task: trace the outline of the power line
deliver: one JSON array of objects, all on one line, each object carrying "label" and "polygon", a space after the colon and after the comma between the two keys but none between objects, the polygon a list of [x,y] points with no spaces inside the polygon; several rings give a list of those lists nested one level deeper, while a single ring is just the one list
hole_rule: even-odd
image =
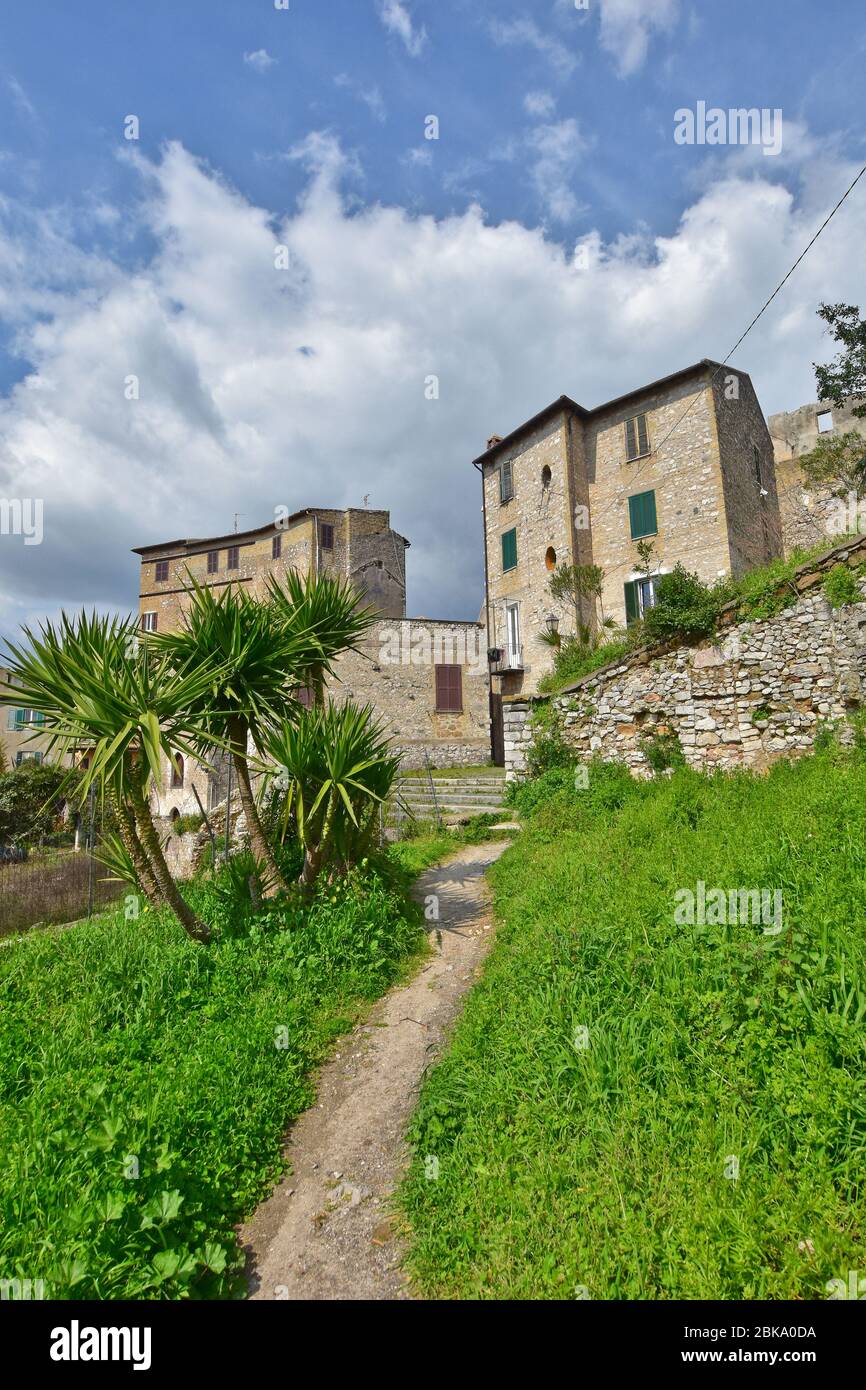
[{"label": "power line", "polygon": [[[711,387],[715,382],[716,378],[765,312],[811,249],[837,212],[866,172],[866,165],[864,165],[840,198],[786,274],[723,360],[711,379]],[[693,409],[699,398],[696,396],[660,442],[655,446],[647,460],[632,473],[632,482],[639,473],[661,449],[667,441]],[[613,507],[621,504],[624,498],[620,497],[599,514],[599,521]]]}]

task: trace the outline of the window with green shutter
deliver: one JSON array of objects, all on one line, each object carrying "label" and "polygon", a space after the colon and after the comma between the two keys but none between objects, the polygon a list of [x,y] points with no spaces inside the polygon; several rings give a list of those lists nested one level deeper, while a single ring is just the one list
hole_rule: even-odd
[{"label": "window with green shutter", "polygon": [[502,566],[504,572],[516,567],[518,562],[517,549],[517,538],[516,527],[502,534],[501,540],[502,548]]},{"label": "window with green shutter", "polygon": [[649,440],[646,414],[641,414],[625,421],[626,451],[627,461],[632,461],[649,453]]},{"label": "window with green shutter", "polygon": [[626,619],[627,626],[639,619],[640,615],[639,602],[637,588],[637,581],[625,582],[624,588]]},{"label": "window with green shutter", "polygon": [[628,498],[631,538],[636,540],[645,537],[657,534],[657,519],[655,497],[654,490],[641,493]]}]

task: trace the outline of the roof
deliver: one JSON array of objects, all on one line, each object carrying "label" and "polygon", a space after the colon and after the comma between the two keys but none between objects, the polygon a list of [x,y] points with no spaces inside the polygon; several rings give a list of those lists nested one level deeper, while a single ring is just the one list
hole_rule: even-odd
[{"label": "roof", "polygon": [[[477,469],[508,448],[526,433],[531,432],[551,417],[566,411],[587,421],[622,404],[633,398],[638,397],[679,380],[720,368],[724,364],[705,358],[700,361],[603,403],[591,409],[585,408],[566,395],[562,395],[530,419],[517,427],[472,462]],[[740,376],[748,376],[742,372],[736,372]],[[728,364],[732,372],[737,370]]]},{"label": "roof", "polygon": [[[213,537],[181,538],[131,549],[132,553],[150,558],[156,552],[164,552],[183,547],[204,546],[219,548],[228,545],[234,545],[285,530],[288,524],[309,516],[318,516],[328,514],[343,514],[343,510],[350,512],[368,510],[355,508],[344,509],[332,508],[312,508],[308,507],[291,514],[280,526],[274,521],[260,527]],[[394,531],[394,535],[409,549],[411,543],[408,539]]]}]

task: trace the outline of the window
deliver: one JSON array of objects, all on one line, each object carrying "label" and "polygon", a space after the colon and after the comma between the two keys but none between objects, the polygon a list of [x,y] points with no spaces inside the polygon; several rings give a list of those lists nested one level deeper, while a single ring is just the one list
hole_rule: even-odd
[{"label": "window", "polygon": [[762,477],[761,462],[760,452],[757,445],[753,445],[753,466],[756,481],[761,488],[763,483]]},{"label": "window", "polygon": [[551,546],[547,548],[545,556],[545,565],[548,571],[552,571],[555,570],[557,562],[557,555],[554,547]]},{"label": "window", "polygon": [[239,567],[239,546],[233,546],[228,548],[227,553],[227,570],[237,570]]},{"label": "window", "polygon": [[513,498],[513,472],[512,461],[507,460],[502,462],[500,469],[499,479],[500,483],[500,500],[503,504]]},{"label": "window", "polygon": [[655,497],[654,490],[645,492],[631,496],[628,500],[631,538],[635,540],[658,533]]},{"label": "window", "polygon": [[174,757],[172,762],[171,777],[171,782],[170,784],[172,789],[182,788],[184,784],[184,758],[179,754]]},{"label": "window", "polygon": [[646,414],[642,414],[625,421],[626,451],[627,461],[632,461],[649,453],[649,443]]},{"label": "window", "polygon": [[169,563],[166,559],[155,563],[155,581],[159,583],[169,580]]},{"label": "window", "polygon": [[219,568],[219,551],[216,550],[208,552],[207,559],[207,570],[208,574],[213,574],[218,572]]},{"label": "window", "polygon": [[521,656],[519,603],[506,604],[506,615],[507,665],[512,668],[518,668],[521,664]]},{"label": "window", "polygon": [[333,550],[334,544],[334,529],[333,524],[321,523],[320,528],[320,545],[323,550]]},{"label": "window", "polygon": [[462,668],[458,665],[436,664],[435,669],[435,707],[437,712],[445,712],[462,713]]},{"label": "window", "polygon": [[834,428],[832,411],[826,411],[818,412],[817,417],[817,425],[819,433],[831,432]]},{"label": "window", "polygon": [[518,562],[517,543],[517,534],[515,527],[501,535],[502,557],[502,571],[507,571],[515,568]]},{"label": "window", "polygon": [[27,751],[21,750],[16,753],[16,766],[19,767],[28,762],[33,762],[37,765],[41,765],[43,760],[43,752]]},{"label": "window", "polygon": [[658,583],[661,576],[655,575],[628,582],[624,585],[626,616],[627,626],[643,617],[647,609],[655,605],[657,598]]},{"label": "window", "polygon": [[276,560],[281,557],[282,549],[282,534],[277,534],[272,539],[272,559]]},{"label": "window", "polygon": [[154,611],[150,611],[142,613],[142,630],[146,632],[156,632],[158,628],[158,614]]},{"label": "window", "polygon": [[550,485],[552,478],[551,468],[546,464],[542,470],[541,477],[542,487],[546,488]]},{"label": "window", "polygon": [[20,730],[31,726],[44,724],[45,718],[44,714],[31,708],[9,709],[7,727],[10,730]]}]

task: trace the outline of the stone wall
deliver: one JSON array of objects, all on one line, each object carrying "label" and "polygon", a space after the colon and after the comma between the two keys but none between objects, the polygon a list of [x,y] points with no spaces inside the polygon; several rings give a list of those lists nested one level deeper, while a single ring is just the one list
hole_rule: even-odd
[{"label": "stone wall", "polygon": [[[825,538],[861,528],[861,521],[855,504],[850,518],[840,514],[839,500],[830,488],[816,488],[806,483],[800,464],[801,457],[812,450],[820,437],[856,432],[866,438],[866,420],[853,414],[857,401],[841,407],[827,401],[808,403],[791,412],[781,412],[769,417],[768,428],[773,441],[785,553],[789,554],[796,547],[811,547]],[[819,432],[818,415],[825,416],[824,424],[832,426]]]},{"label": "stone wall", "polygon": [[[650,774],[642,742],[658,735],[676,735],[688,765],[701,770],[745,768],[763,769],[779,757],[800,755],[812,749],[821,725],[842,720],[862,704],[866,690],[866,581],[859,581],[863,601],[833,611],[820,588],[827,571],[839,562],[854,566],[866,563],[866,537],[856,543],[836,548],[796,576],[800,599],[772,619],[730,626],[715,639],[693,646],[647,649],[584,678],[554,698],[554,706],[562,713],[566,739],[580,759],[594,757],[626,763],[637,777]],[[529,720],[535,699],[505,702],[506,775],[511,779],[523,772],[531,739]]]}]

